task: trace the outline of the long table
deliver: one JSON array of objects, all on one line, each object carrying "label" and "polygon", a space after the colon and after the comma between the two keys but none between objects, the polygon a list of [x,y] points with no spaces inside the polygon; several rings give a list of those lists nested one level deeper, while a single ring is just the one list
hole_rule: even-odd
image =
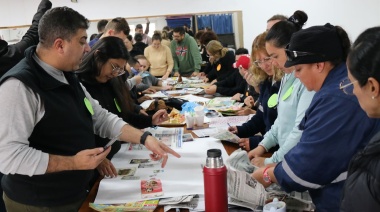
[{"label": "long table", "polygon": [[[94,202],[96,196],[98,191],[99,184],[101,179],[99,179],[94,185],[86,199],[79,210],[79,212],[92,212],[96,211],[89,207],[89,203]],[[229,142],[222,141],[222,143],[225,149],[229,156],[233,151],[234,151],[240,147],[236,144]],[[160,206],[155,209],[155,212],[163,212],[164,210],[162,206]],[[185,129],[184,133],[191,133],[191,131]],[[195,139],[197,137],[193,132],[192,134]],[[187,211],[189,210],[181,209],[181,211]],[[172,210],[170,211],[174,211],[176,210]]]}]

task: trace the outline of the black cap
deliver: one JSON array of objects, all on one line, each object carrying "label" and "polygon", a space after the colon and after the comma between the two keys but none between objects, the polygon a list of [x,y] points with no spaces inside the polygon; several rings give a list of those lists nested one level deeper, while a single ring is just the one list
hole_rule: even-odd
[{"label": "black cap", "polygon": [[220,157],[221,157],[221,150],[219,149],[209,149],[207,152],[207,157],[213,158]]},{"label": "black cap", "polygon": [[299,64],[307,64],[328,61],[341,58],[343,55],[342,45],[338,34],[335,27],[328,23],[323,26],[314,26],[297,32],[292,35],[289,45],[287,46],[287,50],[291,51],[313,53],[304,56],[300,56],[293,58],[285,63],[285,67],[290,67]]},{"label": "black cap", "polygon": [[144,27],[140,24],[137,24],[135,28],[142,29]]}]

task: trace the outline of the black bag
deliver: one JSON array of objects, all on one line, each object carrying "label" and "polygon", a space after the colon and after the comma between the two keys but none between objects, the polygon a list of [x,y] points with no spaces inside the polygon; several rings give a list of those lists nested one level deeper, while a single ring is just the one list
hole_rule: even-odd
[{"label": "black bag", "polygon": [[165,101],[166,106],[170,107],[175,108],[180,111],[182,110],[182,106],[185,102],[189,102],[186,100],[184,100],[176,98],[170,98],[166,100]]}]

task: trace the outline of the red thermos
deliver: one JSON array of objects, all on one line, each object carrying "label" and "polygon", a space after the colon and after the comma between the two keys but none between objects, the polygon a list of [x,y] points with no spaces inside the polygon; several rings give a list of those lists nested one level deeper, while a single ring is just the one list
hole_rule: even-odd
[{"label": "red thermos", "polygon": [[206,164],[203,169],[204,181],[205,202],[205,206],[206,212],[228,212],[228,204],[227,181],[227,170],[223,163],[223,160],[221,156],[221,149],[209,149],[207,152]]}]

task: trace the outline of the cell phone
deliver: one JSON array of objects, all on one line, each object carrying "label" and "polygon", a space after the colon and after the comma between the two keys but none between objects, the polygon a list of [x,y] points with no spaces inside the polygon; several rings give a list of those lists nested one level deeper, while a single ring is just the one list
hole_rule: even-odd
[{"label": "cell phone", "polygon": [[122,133],[121,131],[118,135],[113,138],[103,147],[104,149],[104,151],[108,148],[117,140],[118,140],[118,139]]},{"label": "cell phone", "polygon": [[149,73],[142,73],[141,76],[143,78],[147,77],[148,75],[149,77]]}]

